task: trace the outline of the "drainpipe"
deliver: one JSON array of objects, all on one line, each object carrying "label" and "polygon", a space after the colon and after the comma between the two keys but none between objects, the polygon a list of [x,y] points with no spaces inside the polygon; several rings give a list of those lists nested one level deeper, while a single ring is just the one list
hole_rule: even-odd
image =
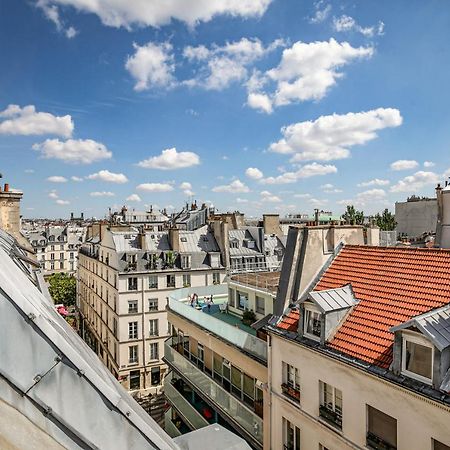
[{"label": "drainpipe", "polygon": [[144,379],[143,386],[145,390],[146,388],[146,383],[147,369],[145,355],[146,357],[145,342],[145,312],[144,308],[145,304],[144,285],[144,275],[142,275],[141,282],[142,280],[141,289],[141,309],[142,307],[141,316],[141,325],[142,341],[143,345],[142,354],[143,358],[144,374]]},{"label": "drainpipe", "polygon": [[[272,416],[272,361],[272,357],[271,336],[272,335],[268,334],[267,339],[267,352],[268,352],[267,356],[268,378],[268,386],[269,416],[270,414],[269,421],[269,448],[271,448],[271,439],[273,423]],[[264,435],[263,437],[263,445],[264,443]]]}]

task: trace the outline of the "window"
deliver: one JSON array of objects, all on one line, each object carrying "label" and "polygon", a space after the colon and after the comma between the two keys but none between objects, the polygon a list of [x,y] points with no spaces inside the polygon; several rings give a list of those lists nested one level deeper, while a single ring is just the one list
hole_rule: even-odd
[{"label": "window", "polygon": [[432,449],[435,450],[450,450],[450,446],[444,444],[438,441],[433,439],[432,442],[433,442],[433,446]]},{"label": "window", "polygon": [[320,312],[313,310],[305,308],[305,321],[304,325],[305,335],[315,340],[320,340],[321,332],[321,316]]},{"label": "window", "polygon": [[55,249],[55,245],[51,245],[51,251],[54,251]]},{"label": "window", "polygon": [[159,350],[158,343],[156,342],[154,343],[150,343],[150,360],[158,360],[159,358]]},{"label": "window", "polygon": [[158,299],[156,298],[152,299],[150,299],[148,300],[149,306],[149,311],[158,311]]},{"label": "window", "polygon": [[60,258],[58,259],[63,260],[64,260],[64,253],[60,253]]},{"label": "window", "polygon": [[220,273],[215,273],[214,271],[213,276],[213,284],[216,285],[220,284]]},{"label": "window", "polygon": [[409,335],[403,335],[402,360],[402,373],[408,376],[410,376],[426,383],[431,384],[432,380],[433,366],[433,347],[425,339],[420,336],[415,336],[407,334]]},{"label": "window", "polygon": [[182,269],[186,269],[190,268],[190,255],[181,255],[181,267]]},{"label": "window", "polygon": [[299,372],[297,368],[287,363],[283,362],[283,375],[282,392],[287,396],[296,402],[300,402],[300,385]]},{"label": "window", "polygon": [[130,373],[129,378],[130,376],[129,389],[132,390],[136,390],[140,389],[140,371],[138,370],[134,371],[130,371]]},{"label": "window", "polygon": [[138,346],[136,345],[134,345],[129,347],[129,363],[131,364],[138,363]]},{"label": "window", "polygon": [[136,321],[132,322],[129,322],[128,325],[128,329],[129,339],[137,339],[138,337],[138,322]]},{"label": "window", "polygon": [[152,386],[159,385],[161,381],[160,367],[154,367],[152,368],[151,369],[151,382]]},{"label": "window", "polygon": [[60,269],[63,269],[64,267],[64,262],[61,261],[60,264]]},{"label": "window", "polygon": [[321,418],[322,418],[330,424],[342,430],[342,392],[334,387],[321,381],[320,380],[321,402],[319,409],[319,414]]},{"label": "window", "polygon": [[395,450],[397,447],[397,420],[394,418],[368,405],[367,410],[368,418],[367,422],[368,426],[366,443],[368,447],[376,449],[383,448],[387,450]]},{"label": "window", "polygon": [[157,336],[159,335],[158,328],[158,319],[153,319],[155,320],[149,320],[149,336]]},{"label": "window", "polygon": [[128,312],[129,314],[133,314],[138,312],[138,301],[136,300],[130,300],[132,301],[128,301]]},{"label": "window", "polygon": [[72,252],[70,252],[70,259],[74,259],[74,253]]},{"label": "window", "polygon": [[283,446],[284,450],[300,450],[300,429],[283,417],[282,419],[283,423]]},{"label": "window", "polygon": [[246,309],[248,304],[248,295],[249,294],[238,291],[237,290],[238,301],[239,301],[238,305],[239,309]]},{"label": "window", "polygon": [[264,315],[265,313],[265,301],[263,297],[256,296],[256,313],[258,313]]},{"label": "window", "polygon": [[50,269],[53,270],[55,269],[55,265],[54,262],[51,262]]},{"label": "window", "polygon": [[184,274],[183,277],[183,287],[190,287],[191,285],[191,275],[189,274]]},{"label": "window", "polygon": [[138,281],[137,277],[132,277],[128,278],[128,290],[133,290],[133,291],[138,289]]},{"label": "window", "polygon": [[175,285],[175,275],[167,275],[167,287],[173,287],[174,289]]},{"label": "window", "polygon": [[150,275],[149,278],[149,289],[157,289],[158,287],[158,276],[156,275]]},{"label": "window", "polygon": [[50,258],[52,260],[56,259],[55,258],[55,257],[54,253],[51,253]]}]

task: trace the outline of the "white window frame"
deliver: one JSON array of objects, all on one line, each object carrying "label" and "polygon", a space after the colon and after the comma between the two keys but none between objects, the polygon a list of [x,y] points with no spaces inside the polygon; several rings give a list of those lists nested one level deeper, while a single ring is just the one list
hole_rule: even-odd
[{"label": "white window frame", "polygon": [[184,269],[189,269],[191,266],[191,255],[181,255],[181,268]]},{"label": "white window frame", "polygon": [[131,321],[133,322],[128,322],[128,339],[130,340],[134,340],[139,338],[138,327],[138,321]]},{"label": "white window frame", "polygon": [[[149,275],[149,278],[148,283],[149,289],[158,289],[158,276],[156,275]],[[152,284],[150,280],[153,280],[151,279],[156,280],[156,281],[157,282]]]},{"label": "white window frame", "polygon": [[[137,345],[133,345],[128,347],[129,349],[129,364],[134,364],[139,363],[139,358],[138,356],[139,350]],[[133,349],[134,356],[133,358],[131,357],[132,349]]]},{"label": "white window frame", "polygon": [[[127,313],[130,314],[137,314],[138,312],[138,300],[129,300],[128,303],[128,309]],[[133,303],[133,305],[135,304],[136,306],[135,311],[130,311],[130,307]]]},{"label": "white window frame", "polygon": [[[282,417],[282,424],[283,446],[283,450],[287,449],[292,447],[288,447],[288,441],[289,429],[293,430],[293,450],[301,450],[301,429],[284,417]],[[297,443],[297,429],[298,431],[298,436],[299,440]]]},{"label": "white window frame", "polygon": [[[150,343],[149,352],[149,356],[150,360],[159,360],[159,343],[157,342],[152,342]],[[156,358],[152,357],[156,355],[152,354],[154,353],[152,349],[153,349],[156,348],[156,354],[157,352]]]},{"label": "white window frame", "polygon": [[[158,298],[149,298],[148,300],[148,304],[149,312],[154,312],[158,311],[159,307],[159,303]],[[151,308],[150,306],[150,302],[156,302],[156,309]]]},{"label": "white window frame", "polygon": [[[434,365],[434,346],[424,337],[416,333],[408,332],[402,332],[402,342],[401,373],[409,377],[425,383],[431,385],[432,381]],[[407,341],[426,347],[431,348],[431,378],[428,378],[410,371],[406,369],[406,345]]]},{"label": "white window frame", "polygon": [[321,336],[317,336],[308,332],[307,330],[308,328],[308,324],[310,316],[310,314],[318,314],[320,317],[322,323],[323,320],[322,313],[316,308],[312,305],[305,305],[304,329],[304,335],[309,338],[316,341],[320,341],[321,340]]},{"label": "white window frame", "polygon": [[159,320],[157,319],[150,319],[149,322],[149,336],[152,337],[159,336]]},{"label": "white window frame", "polygon": [[290,364],[283,361],[283,366],[284,372],[283,376],[285,384],[297,390],[300,391],[300,378],[299,369],[296,367]]}]

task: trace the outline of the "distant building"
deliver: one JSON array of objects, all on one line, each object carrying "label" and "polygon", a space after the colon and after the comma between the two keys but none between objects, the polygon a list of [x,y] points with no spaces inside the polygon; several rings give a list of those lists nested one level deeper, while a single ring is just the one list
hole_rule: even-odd
[{"label": "distant building", "polygon": [[47,277],[55,273],[65,273],[71,275],[75,275],[77,270],[78,252],[84,238],[85,228],[81,226],[67,225],[55,225],[49,224],[44,227],[32,230],[27,232],[27,237],[36,254],[36,257],[42,268],[44,276]]},{"label": "distant building", "polygon": [[436,226],[438,211],[437,201],[436,198],[421,198],[412,196],[405,202],[395,202],[395,219],[397,223],[396,231],[398,235],[410,238],[416,238],[420,237],[425,233],[429,233],[431,234],[436,232]]}]

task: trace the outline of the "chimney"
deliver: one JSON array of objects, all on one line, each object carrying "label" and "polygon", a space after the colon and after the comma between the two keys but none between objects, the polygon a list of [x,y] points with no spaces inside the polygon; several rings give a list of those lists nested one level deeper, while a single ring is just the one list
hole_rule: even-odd
[{"label": "chimney", "polygon": [[4,185],[4,192],[9,192],[9,185],[10,184],[6,183]]},{"label": "chimney", "polygon": [[179,252],[180,246],[180,242],[179,229],[175,227],[171,227],[169,230],[169,241],[171,248],[174,252]]},{"label": "chimney", "polygon": [[74,221],[73,220],[74,218],[74,214],[72,211],[71,213],[70,220]]},{"label": "chimney", "polygon": [[84,214],[85,213],[81,212],[81,220],[84,220]]},{"label": "chimney", "polygon": [[263,214],[263,222],[264,234],[274,234],[278,235],[281,234],[280,223],[279,218],[279,214]]},{"label": "chimney", "polygon": [[314,211],[314,225],[319,225],[319,211],[320,210],[316,209]]},{"label": "chimney", "polygon": [[146,238],[145,240],[146,234],[144,228],[145,227],[141,225],[139,228],[138,239],[138,244],[140,249],[142,250],[146,250]]}]

